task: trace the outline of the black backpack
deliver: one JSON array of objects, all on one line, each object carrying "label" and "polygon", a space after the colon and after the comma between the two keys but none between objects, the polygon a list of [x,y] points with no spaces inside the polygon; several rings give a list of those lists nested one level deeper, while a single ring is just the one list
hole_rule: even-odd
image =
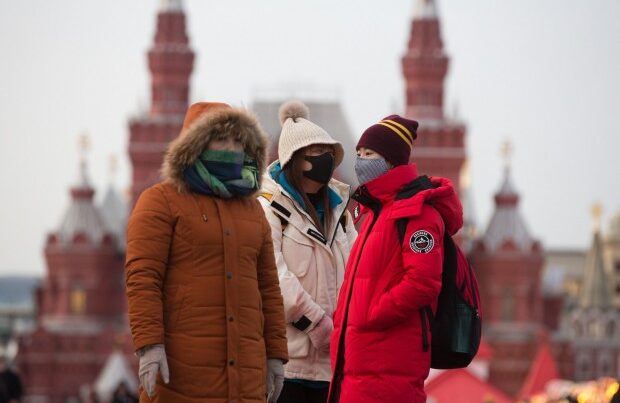
[{"label": "black backpack", "polygon": [[[446,231],[443,239],[444,255],[442,273],[442,284],[437,305],[436,316],[429,305],[419,310],[422,326],[424,351],[428,351],[429,347],[426,325],[428,320],[432,337],[430,345],[431,353],[431,368],[442,369],[464,368],[470,364],[478,350],[481,337],[481,324],[480,299],[477,281],[473,270],[463,252]],[[395,200],[410,198],[421,191],[435,187],[427,176],[421,176],[402,188]],[[400,243],[403,243],[408,221],[407,217],[396,220]]]}]

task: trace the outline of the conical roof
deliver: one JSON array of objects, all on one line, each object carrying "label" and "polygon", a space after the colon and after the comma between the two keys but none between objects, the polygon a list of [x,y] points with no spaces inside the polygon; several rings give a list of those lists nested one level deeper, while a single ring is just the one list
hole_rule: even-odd
[{"label": "conical roof", "polygon": [[106,226],[115,236],[118,241],[119,249],[122,250],[124,249],[128,207],[127,204],[118,191],[113,185],[110,185],[107,190],[101,205],[101,209],[102,217]]},{"label": "conical roof", "polygon": [[78,236],[85,236],[92,243],[97,244],[101,242],[105,234],[110,232],[107,229],[102,218],[101,213],[93,203],[93,199],[95,191],[90,184],[87,171],[87,166],[86,161],[82,160],[80,164],[80,176],[78,184],[70,189],[71,202],[62,219],[56,235],[58,241],[62,244],[69,244]]},{"label": "conical roof", "polygon": [[483,239],[487,250],[494,251],[500,248],[507,243],[512,243],[519,251],[528,252],[534,244],[534,240],[530,234],[524,219],[522,217],[518,208],[519,196],[515,189],[511,178],[510,169],[506,167],[503,182],[499,191],[495,196],[495,201],[496,207]]},{"label": "conical roof", "polygon": [[584,279],[581,291],[580,300],[580,304],[582,308],[597,308],[604,309],[610,307],[612,302],[612,295],[604,265],[600,235],[600,231],[595,231],[592,244],[587,256],[584,274]]}]

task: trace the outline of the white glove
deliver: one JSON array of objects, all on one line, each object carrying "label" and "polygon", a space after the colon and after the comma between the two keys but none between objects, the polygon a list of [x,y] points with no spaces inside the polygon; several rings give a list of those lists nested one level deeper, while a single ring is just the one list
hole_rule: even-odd
[{"label": "white glove", "polygon": [[324,315],[314,328],[307,332],[308,335],[312,344],[317,350],[321,352],[328,353],[330,345],[330,338],[333,331],[333,323],[332,319],[328,315]]},{"label": "white glove", "polygon": [[283,387],[284,379],[284,369],[283,362],[279,359],[267,359],[267,378],[266,382],[267,390],[267,399],[268,403],[273,403],[277,402]]},{"label": "white glove", "polygon": [[162,378],[166,384],[169,383],[169,370],[163,343],[145,347],[138,351],[139,363],[139,377],[141,386],[144,388],[150,399],[155,393],[155,385],[158,371],[161,372]]}]

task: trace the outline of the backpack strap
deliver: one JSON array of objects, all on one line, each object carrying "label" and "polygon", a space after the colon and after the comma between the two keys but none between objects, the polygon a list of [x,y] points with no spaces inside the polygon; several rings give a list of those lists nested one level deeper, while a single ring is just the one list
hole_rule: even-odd
[{"label": "backpack strap", "polygon": [[[396,194],[395,200],[400,200],[410,198],[414,196],[421,191],[433,188],[434,186],[428,176],[424,175],[423,176],[419,176],[411,182],[402,187],[397,196]],[[407,225],[409,220],[407,216],[396,220],[396,225],[398,233],[400,244],[402,244],[404,240]]]},{"label": "backpack strap", "polygon": [[283,232],[288,224],[288,220],[283,216],[290,217],[291,213],[278,203],[272,200],[273,198],[273,194],[266,192],[262,192],[259,196],[267,200],[270,204],[271,208],[277,210],[282,214],[275,214],[280,220]]},{"label": "backpack strap", "polygon": [[345,234],[347,233],[348,214],[345,212],[346,213],[342,215],[339,221],[339,223],[341,226]]}]

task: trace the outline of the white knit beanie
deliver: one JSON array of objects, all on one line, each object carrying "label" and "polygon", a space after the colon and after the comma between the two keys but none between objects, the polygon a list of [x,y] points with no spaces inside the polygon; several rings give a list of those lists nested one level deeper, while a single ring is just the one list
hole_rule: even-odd
[{"label": "white knit beanie", "polygon": [[335,168],[342,162],[344,155],[344,151],[341,143],[334,139],[322,128],[308,120],[309,115],[309,111],[306,105],[299,101],[294,100],[283,103],[279,110],[279,116],[282,127],[281,133],[279,138],[278,155],[281,166],[284,167],[290,160],[293,154],[298,150],[311,145],[318,144],[324,144],[333,145],[335,150]]}]

